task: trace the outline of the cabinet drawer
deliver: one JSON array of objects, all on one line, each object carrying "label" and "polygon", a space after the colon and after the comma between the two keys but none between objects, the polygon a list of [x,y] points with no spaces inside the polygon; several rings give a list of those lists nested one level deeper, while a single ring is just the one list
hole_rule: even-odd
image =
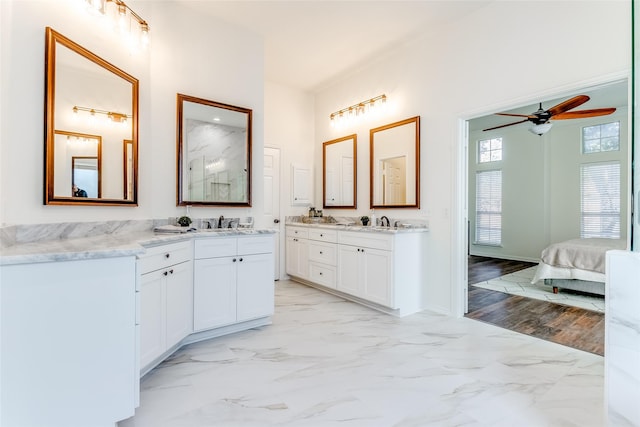
[{"label": "cabinet drawer", "polygon": [[308,238],[308,228],[287,226],[286,229],[286,237]]},{"label": "cabinet drawer", "polygon": [[327,265],[317,264],[313,262],[309,264],[309,271],[310,275],[309,280],[315,283],[332,288],[336,288],[336,267]]},{"label": "cabinet drawer", "polygon": [[337,244],[319,242],[313,241],[309,241],[309,260],[327,264],[335,266],[337,263]]},{"label": "cabinet drawer", "polygon": [[261,236],[256,236],[238,237],[237,248],[237,254],[240,255],[257,254],[270,253],[274,252],[274,240],[272,234],[266,234]]},{"label": "cabinet drawer", "polygon": [[336,243],[337,241],[337,230],[317,229],[309,229],[308,234],[308,238],[312,240],[325,241],[325,242]]},{"label": "cabinet drawer", "polygon": [[340,231],[338,234],[338,239],[339,243],[354,246],[385,250],[393,250],[393,235],[374,232],[358,232]]},{"label": "cabinet drawer", "polygon": [[139,273],[143,274],[173,265],[190,260],[192,245],[191,241],[182,242],[169,244],[148,248],[145,253],[140,256],[137,262]]},{"label": "cabinet drawer", "polygon": [[210,238],[201,238],[195,240],[194,255],[195,259],[212,258],[237,255],[237,237],[212,237]]}]

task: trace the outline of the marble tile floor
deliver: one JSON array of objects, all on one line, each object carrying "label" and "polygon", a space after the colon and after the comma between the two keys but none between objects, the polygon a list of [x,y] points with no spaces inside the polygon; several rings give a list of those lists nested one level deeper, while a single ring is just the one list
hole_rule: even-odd
[{"label": "marble tile floor", "polygon": [[272,325],[186,346],[143,378],[141,386],[141,404],[134,417],[120,423],[119,427],[274,426],[519,426],[604,426],[603,391],[603,358],[598,356],[465,318],[454,318],[428,312],[396,318],[291,281],[276,283],[276,310]]},{"label": "marble tile floor", "polygon": [[478,287],[541,300],[572,306],[603,313],[605,312],[605,297],[596,295],[563,289],[560,289],[558,294],[554,294],[551,286],[545,285],[543,281],[540,281],[535,284],[530,283],[535,274],[536,267],[532,267],[512,273],[507,274],[495,279],[477,283],[473,285]]}]

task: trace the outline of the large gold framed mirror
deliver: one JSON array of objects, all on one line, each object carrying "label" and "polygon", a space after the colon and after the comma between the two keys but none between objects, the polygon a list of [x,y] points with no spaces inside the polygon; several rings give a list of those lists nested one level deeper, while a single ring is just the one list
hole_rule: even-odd
[{"label": "large gold framed mirror", "polygon": [[376,128],[370,130],[370,208],[419,208],[420,180],[420,116],[411,118]]},{"label": "large gold framed mirror", "polygon": [[252,136],[252,110],[182,94],[177,94],[177,205],[251,206],[251,158]]},{"label": "large gold framed mirror", "polygon": [[323,143],[323,208],[342,209],[355,209],[357,205],[357,134],[351,135],[329,141]]},{"label": "large gold framed mirror", "polygon": [[[137,205],[138,100],[138,80],[47,26],[46,31],[46,67],[45,140],[44,203],[54,205]],[[128,153],[123,160],[123,151]],[[91,187],[84,189],[80,185]],[[80,197],[76,194],[87,194]],[[77,176],[79,183],[75,182]]]}]

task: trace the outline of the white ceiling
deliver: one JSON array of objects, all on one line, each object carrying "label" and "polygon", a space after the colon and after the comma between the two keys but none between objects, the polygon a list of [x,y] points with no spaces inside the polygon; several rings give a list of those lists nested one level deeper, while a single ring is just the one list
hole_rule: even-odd
[{"label": "white ceiling", "polygon": [[[261,0],[254,1],[234,0],[176,0],[201,15],[209,15],[256,33],[265,40],[265,79],[310,92],[318,91],[405,42],[446,25],[497,0],[339,0],[295,0],[283,1]],[[581,91],[554,99],[531,99],[534,103],[502,112],[528,114],[538,110],[538,102],[542,102],[544,110],[577,94],[585,94],[591,97],[590,101],[574,110],[608,107],[624,107],[628,106],[627,82]],[[509,117],[489,115],[470,121],[470,131],[510,123]]]},{"label": "white ceiling", "polygon": [[261,35],[265,43],[265,71],[267,79],[310,92],[318,91],[334,80],[403,42],[448,23],[489,4],[494,0],[395,0],[377,1],[361,0],[339,1],[319,0],[263,1],[179,0],[184,6],[195,10],[199,13],[217,17]]}]

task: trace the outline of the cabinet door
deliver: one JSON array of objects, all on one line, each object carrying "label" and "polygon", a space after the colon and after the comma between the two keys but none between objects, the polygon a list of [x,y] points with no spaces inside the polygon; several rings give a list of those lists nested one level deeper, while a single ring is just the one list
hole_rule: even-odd
[{"label": "cabinet door", "polygon": [[339,270],[337,286],[337,289],[343,292],[353,295],[360,296],[360,265],[362,262],[360,255],[360,248],[344,245],[339,245],[338,259]]},{"label": "cabinet door", "polygon": [[292,197],[291,204],[294,206],[309,205],[311,201],[311,169],[297,165],[292,165],[292,170],[291,177],[292,181],[291,185],[292,193]]},{"label": "cabinet door", "polygon": [[286,241],[286,270],[287,274],[306,279],[309,275],[309,255],[308,242],[306,239],[302,239],[295,237],[288,237]]},{"label": "cabinet door", "polygon": [[361,250],[360,256],[364,260],[361,280],[363,291],[363,298],[376,303],[393,308],[392,294],[391,289],[391,252],[366,248]]},{"label": "cabinet door", "polygon": [[163,270],[148,273],[140,276],[140,365],[144,367],[165,351],[165,338],[164,305],[165,300],[164,291],[164,281]]},{"label": "cabinet door", "polygon": [[167,349],[174,345],[193,332],[193,296],[192,271],[191,262],[185,262],[166,269],[166,345]]},{"label": "cabinet door", "polygon": [[237,257],[229,257],[195,260],[194,265],[194,330],[199,331],[236,322],[236,271]]},{"label": "cabinet door", "polygon": [[272,315],[274,312],[274,288],[273,273],[274,263],[272,254],[261,254],[257,255],[239,256],[237,266],[237,321],[242,321]]}]

